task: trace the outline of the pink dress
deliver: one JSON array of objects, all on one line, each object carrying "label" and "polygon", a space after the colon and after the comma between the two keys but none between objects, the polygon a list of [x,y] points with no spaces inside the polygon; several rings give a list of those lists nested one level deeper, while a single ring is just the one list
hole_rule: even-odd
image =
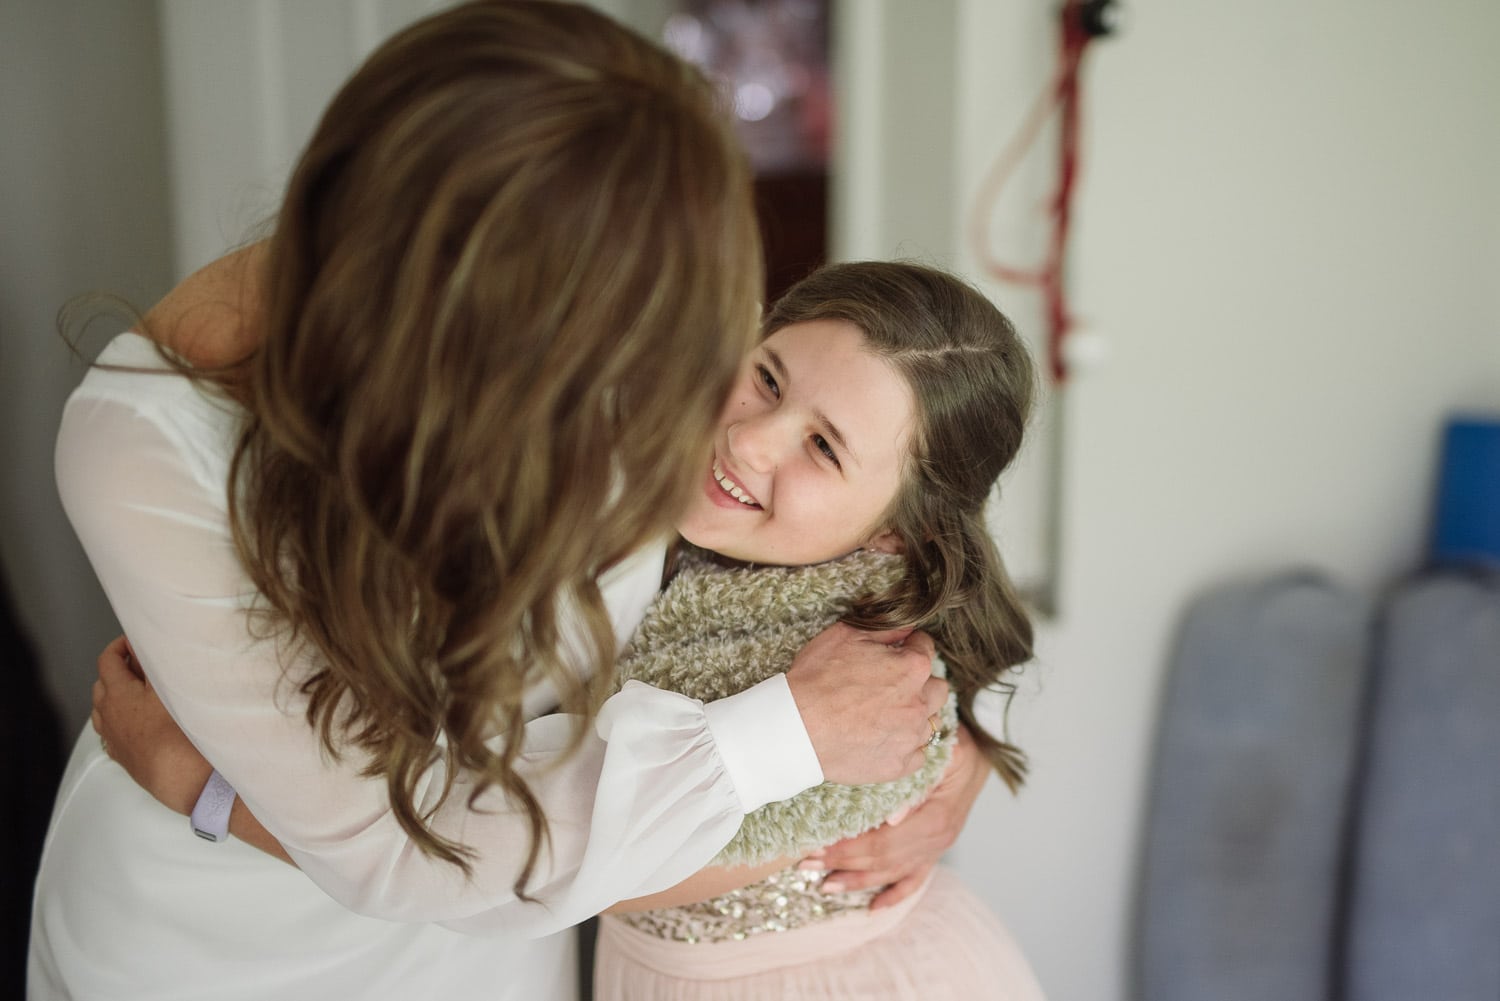
[{"label": "pink dress", "polygon": [[[891,1001],[1042,1001],[1044,995],[1025,957],[997,918],[953,873],[940,867],[922,890],[895,907],[872,912],[859,905],[825,907],[822,915],[810,912],[816,903],[859,895],[822,895],[813,884],[807,897],[786,884],[798,877],[783,873],[781,886],[760,884],[701,905],[650,912],[660,918],[606,915],[601,919],[595,966],[595,1001],[763,1001],[767,999],[879,999]],[[688,913],[704,907],[731,912],[722,923],[694,922]],[[747,906],[746,896],[765,902],[764,907]],[[731,917],[738,902],[745,910],[738,919]],[[800,924],[795,911],[812,917]],[[694,941],[694,930],[707,935]],[[778,912],[777,900],[788,900]]]},{"label": "pink dress", "polygon": [[[896,907],[871,912],[869,905],[877,890],[825,894],[819,875],[792,868],[738,890],[695,904],[602,918],[595,967],[596,1001],[764,1001],[768,999],[887,999],[891,1001],[1040,1001],[1042,994],[1024,956],[996,918],[952,873],[939,869],[921,890]],[[855,596],[888,585],[901,571],[901,558],[867,551],[808,567],[722,565],[700,550],[683,549],[673,581],[653,602],[618,665],[619,675],[703,699],[723,697],[785,670],[802,644],[849,610]],[[730,866],[791,857],[875,827],[896,808],[916,802],[938,782],[949,759],[957,719],[951,701],[942,714],[949,736],[936,735],[923,768],[907,779],[864,786],[821,785],[751,812],[714,864]]]}]

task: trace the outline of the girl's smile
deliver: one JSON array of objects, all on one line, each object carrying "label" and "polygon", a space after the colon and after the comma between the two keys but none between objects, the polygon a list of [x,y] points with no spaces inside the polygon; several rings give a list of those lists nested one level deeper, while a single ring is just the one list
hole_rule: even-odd
[{"label": "girl's smile", "polygon": [[726,495],[732,498],[738,505],[760,508],[758,502],[732,477],[724,471],[719,461],[715,460],[712,464],[711,469],[712,477],[720,488],[721,496]]},{"label": "girl's smile", "polygon": [[867,348],[864,334],[853,324],[839,320],[820,320],[790,325],[773,334],[750,354],[720,416],[713,452],[698,491],[677,526],[687,541],[734,559],[757,563],[808,564],[835,558],[862,546],[888,547],[891,543],[881,523],[900,486],[916,413],[910,391],[893,366]]}]

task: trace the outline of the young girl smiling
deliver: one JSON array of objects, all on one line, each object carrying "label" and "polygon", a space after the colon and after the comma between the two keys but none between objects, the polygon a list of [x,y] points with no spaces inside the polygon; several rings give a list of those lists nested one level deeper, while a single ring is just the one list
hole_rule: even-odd
[{"label": "young girl smiling", "polygon": [[952,875],[940,869],[919,892],[892,908],[870,910],[874,890],[846,892],[803,855],[901,816],[940,780],[962,723],[1012,790],[1021,782],[1024,761],[1016,749],[987,731],[974,716],[974,698],[985,687],[1009,692],[1008,671],[1030,657],[1031,629],[984,524],[983,508],[997,477],[1017,452],[1033,396],[1033,368],[1011,325],[981,294],[943,272],[907,264],[865,263],[825,267],[789,291],[767,317],[764,340],[748,357],[718,420],[710,469],[677,527],[685,543],[674,577],[652,606],[618,665],[619,676],[710,700],[743,689],[788,666],[800,643],[838,619],[873,629],[919,627],[932,634],[948,671],[955,703],[936,721],[924,770],[898,782],[856,787],[826,784],[752,812],[712,868],[666,892],[619,904],[602,920],[595,979],[596,1001],[747,1001],[760,998],[1033,999],[1042,996],[1027,963],[999,923]]},{"label": "young girl smiling", "polygon": [[[1023,781],[1023,755],[978,721],[974,700],[986,689],[1010,695],[1010,671],[1031,657],[1031,626],[985,526],[984,507],[998,476],[1018,452],[1034,393],[1033,365],[1009,321],[983,295],[947,273],[911,264],[866,262],[825,267],[791,289],[768,314],[761,342],[746,359],[721,412],[699,486],[676,522],[682,539],[671,577],[618,662],[619,684],[647,683],[708,701],[736,692],[787,669],[798,649],[836,620],[872,630],[919,629],[933,636],[952,688],[950,706],[933,717],[922,770],[897,782],[858,786],[828,783],[752,812],[712,867],[668,890],[618,904],[602,919],[594,986],[597,1001],[736,1001],[765,998],[995,999],[1034,1001],[1042,994],[1025,959],[995,917],[951,874],[941,869],[896,906],[871,909],[877,888],[850,890],[821,873],[820,848],[901,818],[937,786],[958,742],[976,746],[1012,790]],[[111,754],[166,803],[167,763],[197,752],[159,738],[152,747],[124,746],[111,735]]]}]

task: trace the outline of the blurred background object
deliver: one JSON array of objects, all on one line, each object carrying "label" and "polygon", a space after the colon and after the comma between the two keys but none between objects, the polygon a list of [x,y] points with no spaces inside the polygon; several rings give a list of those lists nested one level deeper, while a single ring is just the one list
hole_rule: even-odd
[{"label": "blurred background object", "polygon": [[1333,1001],[1334,946],[1340,933],[1342,874],[1371,638],[1372,601],[1318,574],[1295,570],[1215,587],[1189,605],[1177,640],[1156,745],[1141,883],[1135,996],[1153,1001],[1264,1001]]},{"label": "blurred background object", "polygon": [[1433,563],[1500,567],[1500,418],[1471,415],[1450,419],[1444,433],[1438,481],[1430,559]]},{"label": "blurred background object", "polygon": [[0,837],[0,856],[5,863],[0,873],[0,996],[18,998],[24,994],[27,940],[30,920],[31,883],[40,859],[50,811],[65,762],[63,734],[57,709],[42,683],[41,666],[33,644],[20,625],[7,575],[0,571],[0,661],[4,666],[8,694],[0,707],[0,752],[7,763],[0,786],[8,820]]},{"label": "blurred background object", "polygon": [[834,111],[829,68],[829,0],[680,0],[661,26],[660,37],[671,50],[700,67],[721,85],[754,169],[758,211],[766,250],[767,302],[774,301],[785,289],[828,259],[828,201],[831,129]]}]

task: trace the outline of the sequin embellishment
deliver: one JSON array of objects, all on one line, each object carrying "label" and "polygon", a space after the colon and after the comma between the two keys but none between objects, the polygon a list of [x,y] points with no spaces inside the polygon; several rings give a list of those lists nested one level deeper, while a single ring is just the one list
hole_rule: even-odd
[{"label": "sequin embellishment", "polygon": [[616,915],[632,927],[659,938],[687,943],[737,941],[761,934],[780,932],[822,921],[845,912],[867,910],[879,888],[826,894],[819,888],[824,874],[789,868],[762,881],[704,901],[684,906]]}]

